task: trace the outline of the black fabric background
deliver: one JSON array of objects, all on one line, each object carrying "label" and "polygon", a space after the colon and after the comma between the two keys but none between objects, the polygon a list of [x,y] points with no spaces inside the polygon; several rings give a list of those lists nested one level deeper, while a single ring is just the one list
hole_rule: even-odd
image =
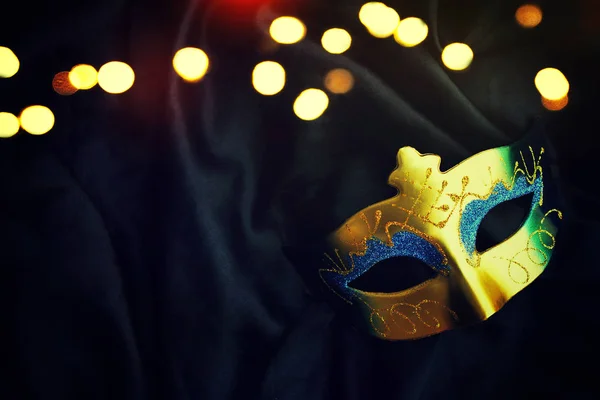
[{"label": "black fabric background", "polygon": [[[14,23],[1,25],[0,42],[14,49],[22,61],[21,71],[12,79],[0,81],[0,109],[16,113],[35,102],[52,107],[58,120],[53,131],[40,138],[23,134],[0,142],[0,365],[0,399],[371,399],[486,399],[527,398],[588,399],[597,397],[598,238],[597,155],[598,23],[593,1],[543,1],[544,22],[536,31],[525,31],[514,25],[513,14],[518,2],[439,1],[438,22],[440,45],[468,39],[475,52],[475,63],[464,73],[449,73],[441,66],[433,37],[415,50],[368,37],[355,20],[361,1],[280,4],[282,10],[298,12],[308,22],[309,40],[271,53],[261,50],[245,6],[226,14],[229,4],[211,7],[207,2],[116,0],[90,3],[67,1],[14,4]],[[408,145],[440,155],[447,167],[481,150],[507,144],[522,137],[535,119],[540,120],[558,151],[560,182],[565,200],[565,219],[553,259],[546,272],[487,322],[422,340],[388,343],[363,335],[306,290],[297,270],[282,253],[283,245],[300,245],[328,233],[356,211],[395,192],[385,184],[398,148]],[[110,96],[98,89],[64,98],[52,93],[51,76],[80,62],[98,65],[113,59],[126,61],[136,70],[136,84],[126,95]],[[353,71],[357,84],[351,94],[333,97],[326,115],[308,124],[295,118],[290,108],[296,93],[309,86],[321,86],[324,72],[340,65]],[[558,114],[543,110],[532,80],[538,70],[549,65],[559,67],[571,81],[570,105]],[[170,67],[173,51],[187,45],[204,47],[212,57],[211,75],[197,85],[182,84]],[[259,97],[249,85],[252,65],[265,59],[279,60],[289,72],[286,90],[276,98]],[[356,40],[347,56],[330,56],[318,47],[319,32],[332,25],[348,27]],[[432,24],[428,2],[389,1],[403,16],[418,15]]]}]

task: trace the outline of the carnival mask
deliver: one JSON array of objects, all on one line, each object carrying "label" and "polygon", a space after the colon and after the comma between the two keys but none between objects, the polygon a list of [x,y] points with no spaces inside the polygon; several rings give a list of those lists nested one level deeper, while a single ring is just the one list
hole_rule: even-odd
[{"label": "carnival mask", "polygon": [[[562,218],[562,213],[553,207],[549,194],[545,165],[545,148],[540,145],[536,147],[524,141],[514,145],[487,150],[469,158],[445,172],[440,171],[440,156],[421,154],[411,146],[400,149],[397,156],[398,166],[389,177],[389,183],[400,191],[396,196],[363,209],[348,220],[328,238],[326,251],[318,274],[329,289],[351,308],[352,313],[376,336],[390,340],[413,339],[428,336],[463,325],[486,319],[502,308],[508,300],[526,287],[543,272],[549,261],[554,247],[558,221]],[[397,257],[411,257],[419,260],[435,271],[434,277],[408,289],[392,293],[369,292],[351,287],[351,283],[382,261]],[[506,240],[482,252],[476,248],[478,229],[486,214],[498,204],[529,195],[532,199],[524,221],[518,230]],[[404,268],[400,261],[396,268]]]}]

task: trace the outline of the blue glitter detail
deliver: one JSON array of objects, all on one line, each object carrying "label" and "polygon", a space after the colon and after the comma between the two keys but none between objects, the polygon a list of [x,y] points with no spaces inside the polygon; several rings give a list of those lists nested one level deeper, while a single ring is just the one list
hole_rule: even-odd
[{"label": "blue glitter detail", "polygon": [[404,256],[417,258],[431,267],[439,271],[448,270],[449,266],[443,263],[444,257],[433,244],[420,236],[408,231],[400,231],[392,236],[393,246],[389,246],[378,239],[369,239],[367,242],[367,249],[364,256],[353,256],[354,262],[354,269],[346,275],[336,273],[332,274],[327,274],[329,279],[344,293],[351,295],[348,284],[362,275],[379,262],[394,257],[399,257]]},{"label": "blue glitter detail", "polygon": [[460,238],[468,254],[471,255],[476,251],[476,242],[477,232],[480,225],[487,213],[498,204],[518,198],[528,194],[533,193],[532,207],[540,201],[543,187],[541,177],[539,177],[531,184],[528,183],[526,177],[520,176],[515,181],[512,190],[507,189],[501,182],[497,184],[488,199],[483,200],[477,199],[467,204],[462,214],[460,225]]}]

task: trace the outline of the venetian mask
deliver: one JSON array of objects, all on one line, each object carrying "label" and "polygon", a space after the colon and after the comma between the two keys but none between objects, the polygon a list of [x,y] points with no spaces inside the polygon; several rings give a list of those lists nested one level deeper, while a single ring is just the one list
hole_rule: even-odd
[{"label": "venetian mask", "polygon": [[[487,150],[475,155],[446,171],[440,171],[440,156],[423,154],[410,147],[400,149],[397,156],[398,167],[389,176],[389,184],[399,189],[396,196],[365,208],[350,218],[328,238],[327,247],[319,274],[326,286],[357,315],[358,319],[377,337],[392,340],[420,338],[485,319],[500,310],[507,301],[524,289],[545,270],[554,248],[558,222],[563,214],[552,205],[545,165],[545,150],[543,146],[534,146],[524,141],[514,145]],[[419,260],[435,271],[434,277],[408,289],[392,293],[369,292],[351,287],[354,281],[382,261],[397,257],[411,257]],[[500,204],[527,195],[532,199],[522,225],[509,238],[482,252],[477,250],[476,241],[481,222],[492,209]],[[396,268],[404,268],[400,261]]]}]

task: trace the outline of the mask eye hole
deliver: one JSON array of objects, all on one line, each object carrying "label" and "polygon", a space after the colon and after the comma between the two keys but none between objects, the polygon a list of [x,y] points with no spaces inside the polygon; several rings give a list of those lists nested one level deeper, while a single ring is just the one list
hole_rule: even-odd
[{"label": "mask eye hole", "polygon": [[369,269],[370,270],[347,285],[352,288],[366,292],[387,293],[392,293],[411,288],[437,276],[438,274],[435,270],[422,261],[414,257],[402,256],[390,258],[379,262]]},{"label": "mask eye hole", "polygon": [[494,207],[486,214],[478,228],[475,246],[478,252],[482,253],[495,246],[507,240],[522,227],[531,210],[534,197],[533,192],[514,199],[503,202]]}]

